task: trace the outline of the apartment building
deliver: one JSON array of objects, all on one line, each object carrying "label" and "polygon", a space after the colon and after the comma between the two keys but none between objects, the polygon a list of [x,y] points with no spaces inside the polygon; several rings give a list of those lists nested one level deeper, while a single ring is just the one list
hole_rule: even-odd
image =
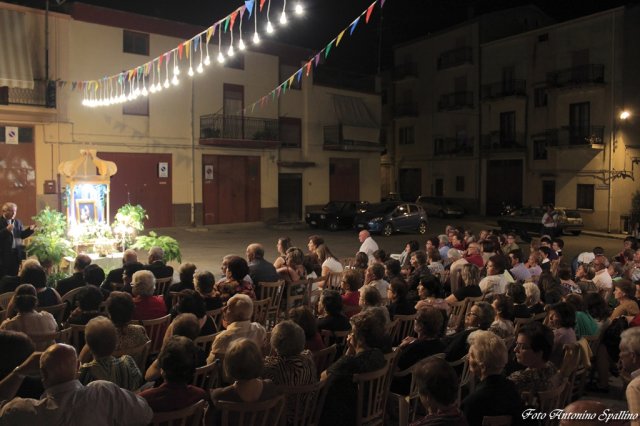
[{"label": "apartment building", "polygon": [[[46,205],[62,208],[65,181],[57,172],[58,163],[78,158],[80,149],[96,149],[100,158],[116,162],[118,173],[111,178],[110,198],[111,216],[124,203],[140,204],[148,210],[150,227],[261,221],[300,221],[306,209],[319,206],[330,200],[359,199],[374,201],[380,197],[379,152],[380,100],[372,85],[353,89],[320,68],[285,93],[253,108],[247,108],[294,73],[314,52],[266,40],[222,65],[213,60],[203,73],[190,78],[186,74],[188,65],[182,69],[179,84],[135,101],[94,108],[82,106],[83,90],[72,90],[72,82],[97,79],[144,64],[205,29],[195,26],[77,3],[73,4],[68,14],[52,13],[0,2],[0,13],[15,25],[12,31],[0,29],[3,43],[16,51],[27,46],[20,56],[24,77],[3,79],[10,73],[6,58],[0,68],[0,138],[5,142],[5,128],[18,128],[17,144],[0,143],[0,154],[8,166],[0,176],[0,185],[9,189],[2,197],[17,201],[25,218]],[[219,47],[212,41],[208,51],[214,60]],[[46,81],[69,81],[63,88]],[[43,41],[48,26],[48,47]],[[159,165],[167,167],[160,174]]]}]

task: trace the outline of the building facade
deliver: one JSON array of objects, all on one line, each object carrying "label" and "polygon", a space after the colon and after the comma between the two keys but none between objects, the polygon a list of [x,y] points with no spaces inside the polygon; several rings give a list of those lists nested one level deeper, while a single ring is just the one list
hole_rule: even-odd
[{"label": "building facade", "polygon": [[[124,203],[140,204],[148,210],[150,226],[170,226],[262,221],[300,221],[308,208],[319,206],[330,200],[359,199],[374,201],[379,198],[379,145],[380,98],[372,91],[337,87],[329,77],[321,80],[315,72],[284,94],[254,108],[247,107],[271,91],[309,59],[311,51],[266,41],[220,66],[214,59],[201,75],[188,77],[183,67],[179,85],[123,104],[91,108],[82,105],[83,90],[71,90],[72,81],[96,79],[138,66],[172,49],[204,28],[76,3],[67,14],[53,13],[0,3],[0,11],[22,21],[31,59],[24,67],[31,69],[35,87],[17,88],[17,80],[6,82],[0,92],[0,126],[4,136],[6,128],[19,128],[18,144],[0,144],[0,149],[14,171],[0,177],[11,189],[3,198],[17,201],[25,217],[48,205],[60,208],[65,182],[57,173],[57,164],[78,157],[80,149],[96,149],[99,157],[116,162],[119,172],[112,177],[110,199],[112,214]],[[47,86],[46,80],[60,80],[69,82],[64,88]],[[217,43],[208,45],[211,59],[218,55]],[[49,32],[47,49],[44,42],[46,26]]]}]

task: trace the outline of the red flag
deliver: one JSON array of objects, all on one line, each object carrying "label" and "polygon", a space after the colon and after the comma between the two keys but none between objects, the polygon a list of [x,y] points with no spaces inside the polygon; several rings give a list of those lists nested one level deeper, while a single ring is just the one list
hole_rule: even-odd
[{"label": "red flag", "polygon": [[376,3],[375,2],[371,4],[367,10],[366,14],[365,23],[368,23],[371,15],[373,11],[373,9]]},{"label": "red flag", "polygon": [[230,18],[230,27],[233,32],[234,21],[235,22],[238,12],[238,10],[234,11],[236,12],[233,12]]},{"label": "red flag", "polygon": [[181,43],[178,47],[179,58],[182,59],[183,45],[183,43]]},{"label": "red flag", "polygon": [[264,4],[266,0],[260,0],[260,12],[262,11]]},{"label": "red flag", "polygon": [[309,75],[312,63],[312,60],[311,60],[307,62],[306,67],[307,68],[306,71],[306,76],[308,77]]}]

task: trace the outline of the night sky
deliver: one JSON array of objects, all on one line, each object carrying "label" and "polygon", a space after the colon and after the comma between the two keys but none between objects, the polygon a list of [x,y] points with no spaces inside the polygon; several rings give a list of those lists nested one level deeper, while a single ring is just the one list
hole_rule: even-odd
[{"label": "night sky", "polygon": [[[352,38],[343,41],[338,49],[333,49],[326,66],[345,68],[369,74],[377,72],[379,59],[383,70],[392,66],[392,46],[399,43],[460,23],[472,16],[525,4],[535,4],[557,21],[561,21],[630,3],[629,1],[613,0],[536,0],[532,1],[514,0],[386,0],[381,26],[380,9],[376,9],[368,26],[360,23]],[[273,38],[278,41],[308,47],[314,50],[321,49],[355,18],[361,12],[366,9],[373,0],[299,0],[304,5],[306,13],[302,18],[289,19],[287,27],[278,29]],[[175,1],[119,0],[86,0],[82,2],[205,26],[210,25],[243,4],[243,0],[197,0]],[[9,0],[9,2],[44,8],[44,0]],[[272,21],[276,21],[282,6],[282,0],[272,0]],[[54,0],[50,0],[52,10],[63,10],[71,4],[71,0],[59,7]],[[298,0],[288,0],[288,8],[292,7]],[[377,49],[382,35],[381,49]],[[640,0],[631,0],[637,4]]]}]

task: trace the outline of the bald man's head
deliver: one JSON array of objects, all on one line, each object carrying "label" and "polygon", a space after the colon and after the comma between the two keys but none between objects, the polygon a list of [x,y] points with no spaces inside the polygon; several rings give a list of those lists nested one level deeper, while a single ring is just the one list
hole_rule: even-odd
[{"label": "bald man's head", "polygon": [[64,344],[54,344],[45,350],[40,359],[40,366],[43,382],[45,389],[59,384],[76,379],[77,371],[79,366],[76,351],[72,346]]},{"label": "bald man's head", "polygon": [[361,230],[359,234],[359,240],[362,244],[369,236],[370,238],[370,233],[366,230]]}]

